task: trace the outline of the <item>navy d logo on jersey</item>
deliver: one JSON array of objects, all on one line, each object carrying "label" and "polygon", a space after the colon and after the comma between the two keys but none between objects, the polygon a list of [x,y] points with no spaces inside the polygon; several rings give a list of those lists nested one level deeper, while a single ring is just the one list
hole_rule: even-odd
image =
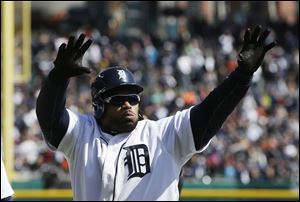
[{"label": "navy d logo on jersey", "polygon": [[150,173],[149,153],[148,150],[147,146],[144,144],[138,144],[140,145],[135,145],[127,147],[122,148],[126,150],[128,150],[126,152],[125,163],[125,167],[127,164],[128,168],[128,179],[135,177],[142,177],[148,173]]}]

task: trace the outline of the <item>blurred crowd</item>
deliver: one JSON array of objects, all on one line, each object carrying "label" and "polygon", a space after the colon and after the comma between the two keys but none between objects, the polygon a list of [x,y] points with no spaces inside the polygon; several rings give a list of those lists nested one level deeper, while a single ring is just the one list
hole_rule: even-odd
[{"label": "blurred crowd", "polygon": [[[202,153],[195,155],[185,166],[183,170],[183,177],[184,181],[201,182],[207,184],[218,180],[246,184],[253,182],[263,182],[299,184],[299,41],[298,32],[286,25],[277,22],[269,25],[271,29],[270,40],[274,39],[280,44],[267,54],[261,68],[254,74],[252,86],[244,98],[223,125],[221,129],[213,139],[209,147]],[[69,35],[73,34],[77,36],[82,32],[92,38],[94,42],[84,57],[83,64],[93,69],[90,75],[73,78],[69,85],[66,105],[73,110],[86,113],[93,113],[92,109],[90,91],[90,84],[98,72],[108,67],[117,65],[128,67],[134,74],[137,80],[145,89],[142,95],[141,108],[145,118],[156,120],[173,114],[177,111],[187,108],[200,102],[237,66],[236,59],[242,44],[242,37],[246,27],[225,23],[217,28],[207,24],[201,25],[201,29],[205,30],[205,34],[197,33],[187,30],[175,39],[162,39],[156,36],[145,34],[136,37],[106,36],[94,27],[86,26],[70,31]],[[60,44],[67,41],[67,35],[63,35],[54,30],[41,30],[33,30],[32,41],[32,78],[29,83],[16,85],[14,94],[15,110],[15,169],[21,179],[43,178],[44,188],[63,187],[70,187],[70,182],[67,162],[61,153],[49,151],[42,138],[35,112],[36,99],[43,81],[53,67],[53,62]]]}]

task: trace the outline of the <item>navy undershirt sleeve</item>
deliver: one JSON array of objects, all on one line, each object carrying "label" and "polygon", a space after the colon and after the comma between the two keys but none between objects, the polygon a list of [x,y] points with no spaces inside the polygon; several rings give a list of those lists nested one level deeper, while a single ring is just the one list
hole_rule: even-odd
[{"label": "navy undershirt sleeve", "polygon": [[239,68],[234,71],[217,87],[199,104],[194,106],[191,110],[190,114],[191,120],[191,125],[194,138],[195,144],[196,149],[198,150],[205,146],[209,141],[217,132],[221,127],[224,122],[244,96],[249,88],[252,78],[252,74],[250,75],[240,72]]},{"label": "navy undershirt sleeve", "polygon": [[60,142],[64,136],[67,130],[69,123],[69,116],[67,111],[65,107],[66,99],[66,93],[69,80],[58,81],[51,78],[51,75],[45,80],[37,99],[36,110],[37,117],[43,133],[43,135],[48,145],[54,150],[57,148]]}]

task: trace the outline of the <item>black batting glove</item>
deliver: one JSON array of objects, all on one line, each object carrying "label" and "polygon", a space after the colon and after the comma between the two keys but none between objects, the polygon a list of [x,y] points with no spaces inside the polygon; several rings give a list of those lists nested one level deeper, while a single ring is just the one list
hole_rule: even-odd
[{"label": "black batting glove", "polygon": [[265,30],[262,34],[260,34],[261,30],[261,25],[257,26],[256,27],[252,33],[250,32],[250,28],[247,29],[244,36],[244,41],[242,49],[238,56],[238,69],[243,72],[247,74],[251,74],[255,72],[259,67],[262,63],[262,62],[267,51],[268,51],[273,48],[277,44],[274,42],[269,43],[271,44],[265,45],[265,41],[270,32],[270,30],[269,29]]},{"label": "black batting glove", "polygon": [[89,68],[85,67],[82,66],[82,58],[86,51],[88,49],[92,42],[92,40],[87,40],[84,44],[85,35],[81,34],[76,42],[74,36],[70,36],[67,46],[64,42],[59,48],[59,50],[56,58],[54,62],[55,67],[53,68],[49,74],[50,78],[56,81],[66,80],[70,78],[71,77],[78,76],[86,73],[90,73],[91,72]]}]

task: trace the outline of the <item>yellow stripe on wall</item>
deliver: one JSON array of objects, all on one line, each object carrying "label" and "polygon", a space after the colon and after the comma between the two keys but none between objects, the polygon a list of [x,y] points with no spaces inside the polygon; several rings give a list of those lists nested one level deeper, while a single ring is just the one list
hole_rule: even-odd
[{"label": "yellow stripe on wall", "polygon": [[30,198],[32,199],[37,198],[71,198],[73,197],[71,189],[57,189],[41,190],[27,189],[24,189],[20,190],[15,190],[15,194],[14,194],[13,198],[23,198],[21,199]]},{"label": "yellow stripe on wall", "polygon": [[299,198],[299,190],[281,189],[183,189],[181,195],[182,198],[271,198],[269,199],[274,198],[278,199],[283,198],[287,199],[290,198]]},{"label": "yellow stripe on wall", "polygon": [[[283,189],[194,189],[184,188],[181,193],[181,198],[250,198],[255,199],[253,198],[268,199],[266,198],[273,199],[295,199],[299,198],[299,190]],[[45,198],[72,198],[72,191],[69,189],[52,189],[46,190],[22,189],[18,190],[19,189],[15,190],[14,198],[16,199],[20,198],[25,199],[29,199],[29,198],[33,199],[38,198],[40,199]]]}]

